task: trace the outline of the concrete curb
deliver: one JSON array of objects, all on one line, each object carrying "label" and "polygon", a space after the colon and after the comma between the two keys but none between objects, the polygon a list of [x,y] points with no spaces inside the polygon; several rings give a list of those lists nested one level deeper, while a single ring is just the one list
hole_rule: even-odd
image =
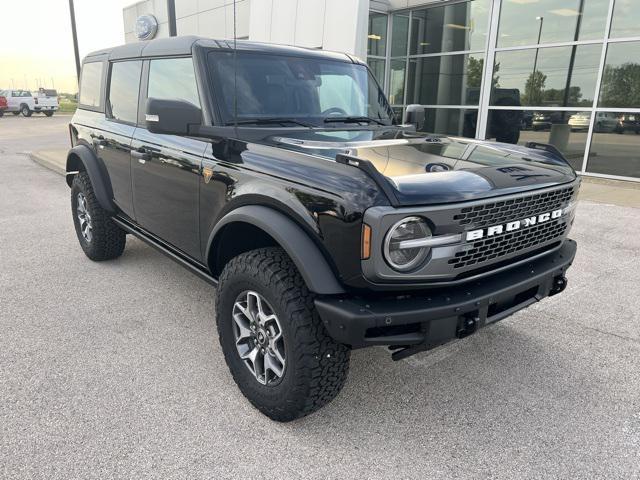
[{"label": "concrete curb", "polygon": [[27,152],[31,160],[40,165],[61,175],[66,175],[66,170],[59,160],[46,153],[42,152]]}]

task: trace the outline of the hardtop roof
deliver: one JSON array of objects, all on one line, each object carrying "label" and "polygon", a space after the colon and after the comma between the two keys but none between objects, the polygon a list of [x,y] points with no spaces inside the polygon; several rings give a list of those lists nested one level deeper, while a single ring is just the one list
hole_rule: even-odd
[{"label": "hardtop roof", "polygon": [[[117,60],[142,57],[185,55],[190,55],[194,46],[199,46],[206,48],[225,50],[232,50],[234,46],[234,40],[218,40],[195,36],[180,36],[178,37],[163,38],[127,44],[92,52],[85,57],[84,62],[106,57],[110,60]],[[301,56],[330,59],[348,62],[361,63],[358,59],[344,53],[301,47],[244,40],[237,40],[236,43],[238,51],[248,51],[270,53],[281,55]]]}]

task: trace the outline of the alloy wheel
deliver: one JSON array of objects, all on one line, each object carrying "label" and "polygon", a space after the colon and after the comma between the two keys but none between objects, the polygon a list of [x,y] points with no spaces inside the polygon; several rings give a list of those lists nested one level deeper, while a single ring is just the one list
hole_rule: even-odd
[{"label": "alloy wheel", "polygon": [[283,332],[278,319],[273,309],[262,295],[254,291],[244,291],[237,298],[234,304],[232,313],[234,335],[237,352],[245,365],[259,383],[269,386],[278,383],[283,377],[286,365]]},{"label": "alloy wheel", "polygon": [[87,201],[85,195],[81,192],[77,194],[76,210],[76,214],[78,219],[81,232],[82,236],[87,242],[91,242],[92,238],[92,219],[87,207]]}]

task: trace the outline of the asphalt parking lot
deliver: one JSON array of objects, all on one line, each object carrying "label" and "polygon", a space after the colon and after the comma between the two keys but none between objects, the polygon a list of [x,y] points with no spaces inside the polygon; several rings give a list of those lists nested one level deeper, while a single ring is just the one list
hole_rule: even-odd
[{"label": "asphalt parking lot", "polygon": [[354,351],[348,383],[340,396],[320,412],[290,424],[276,424],[254,410],[242,397],[226,368],[214,330],[214,289],[142,243],[129,237],[124,255],[114,262],[92,263],[81,253],[71,221],[69,191],[62,177],[30,161],[23,152],[66,142],[68,117],[4,117],[0,119],[0,478],[241,478],[470,478],[640,478],[640,209],[581,202],[572,236],[580,243],[565,294],[548,299],[462,341],[395,363],[383,348]]}]

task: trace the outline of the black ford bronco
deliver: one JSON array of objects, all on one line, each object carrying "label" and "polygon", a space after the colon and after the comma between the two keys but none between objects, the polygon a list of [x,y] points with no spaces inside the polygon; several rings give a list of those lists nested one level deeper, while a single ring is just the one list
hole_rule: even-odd
[{"label": "black ford bronco", "polygon": [[526,147],[417,133],[414,124],[399,125],[380,87],[365,64],[350,55],[276,45],[179,37],[126,45],[88,55],[83,64],[78,109],[70,125],[72,147],[68,155],[66,180],[71,189],[73,219],[81,248],[94,261],[112,260],[123,253],[127,233],[138,237],[218,288],[215,312],[222,351],[235,381],[251,403],[274,420],[288,421],[313,412],[332,400],[346,383],[351,348],[388,346],[397,360],[464,336],[564,289],[577,244],[567,237],[572,224],[580,180],[558,151],[549,145],[531,144]]}]

